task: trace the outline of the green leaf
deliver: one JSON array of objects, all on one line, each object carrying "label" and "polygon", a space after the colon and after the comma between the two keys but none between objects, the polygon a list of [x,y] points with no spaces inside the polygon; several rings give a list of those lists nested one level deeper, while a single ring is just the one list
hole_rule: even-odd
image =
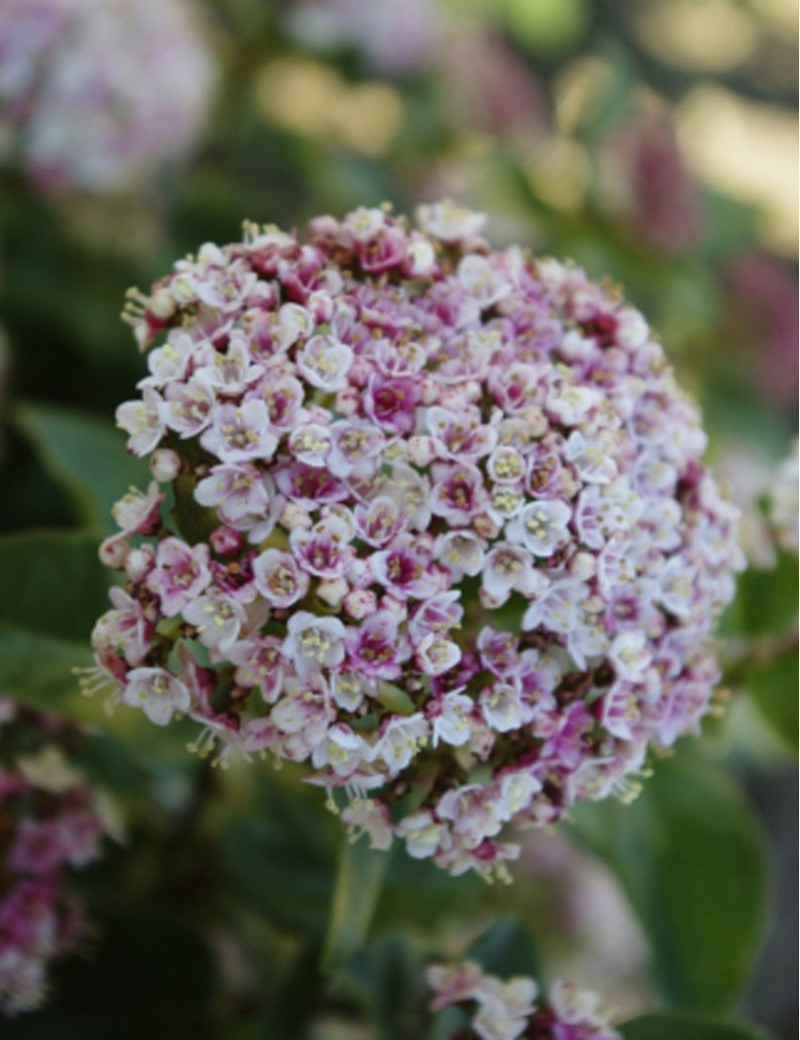
[{"label": "green leaf", "polygon": [[259,785],[255,796],[237,812],[226,806],[222,830],[223,852],[231,891],[253,912],[284,928],[298,929],[318,938],[322,929],[332,896],[335,861],[335,838],[341,825],[324,807],[322,792],[291,778],[289,768],[277,773],[271,770],[253,771],[252,780]]},{"label": "green leaf", "polygon": [[798,749],[798,728],[800,727],[798,689],[800,683],[797,652],[782,656],[749,672],[745,680],[745,686],[760,713],[783,742],[797,753]]},{"label": "green leaf", "polygon": [[149,771],[167,767],[172,772],[196,768],[197,759],[186,752],[186,743],[197,735],[197,724],[187,719],[163,727],[155,726],[138,710],[124,706],[119,706],[109,718],[102,708],[110,689],[91,699],[80,692],[79,679],[72,669],[90,667],[94,663],[88,643],[79,643],[17,629],[0,621],[0,692],[35,710],[54,713],[109,731],[129,758],[129,762]]},{"label": "green leaf", "polygon": [[739,576],[734,612],[745,632],[754,635],[776,635],[788,630],[796,621],[798,609],[798,556],[780,551],[776,567],[770,570],[749,569]]},{"label": "green leaf", "polygon": [[616,873],[651,941],[655,977],[668,1004],[713,1013],[726,1010],[735,1002],[750,973],[763,934],[765,910],[765,865],[759,834],[749,808],[729,778],[714,765],[685,749],[675,759],[656,762],[654,776],[645,782],[643,794],[629,807],[610,801],[577,807],[575,813],[577,837],[606,861]]},{"label": "green leaf", "polygon": [[625,1040],[770,1040],[770,1034],[757,1027],[723,1022],[702,1017],[697,1017],[681,1012],[662,1012],[648,1015],[631,1021],[618,1028]]},{"label": "green leaf", "polygon": [[87,640],[98,616],[108,608],[108,577],[97,556],[97,539],[89,534],[78,532],[45,531],[8,536],[0,540],[0,620],[20,629],[61,639],[80,641]]},{"label": "green leaf", "polygon": [[376,1026],[381,1040],[399,1040],[403,1038],[416,1038],[420,1036],[419,1013],[430,994],[425,987],[422,953],[414,947],[406,935],[391,934],[378,937],[369,943],[348,965],[342,982],[357,1004],[364,1009]]},{"label": "green leaf", "polygon": [[396,855],[391,858],[378,907],[376,919],[381,928],[407,928],[410,922],[428,927],[445,916],[457,915],[468,905],[474,914],[480,914],[491,898],[491,888],[473,871],[455,878],[428,860],[417,860],[407,855]]},{"label": "green leaf", "polygon": [[107,535],[117,530],[110,512],[111,505],[133,485],[145,488],[151,479],[146,463],[129,455],[125,449],[125,437],[115,426],[112,418],[104,421],[87,412],[50,405],[28,403],[16,406],[12,419],[31,442],[43,467],[53,479],[64,487],[72,502],[78,519],[91,529]]},{"label": "green leaf", "polygon": [[99,710],[97,705],[79,693],[78,680],[72,672],[73,667],[86,667],[93,663],[89,646],[18,630],[0,622],[0,691],[33,709],[59,713],[81,721],[97,721]]},{"label": "green leaf", "polygon": [[311,942],[301,949],[270,1002],[267,1013],[261,1024],[260,1036],[265,1037],[300,1037],[304,1035],[304,1028],[317,1010],[322,981],[319,969],[320,952],[317,943]]},{"label": "green leaf", "polygon": [[452,1040],[453,1036],[469,1035],[469,1024],[470,1020],[465,1010],[458,1007],[450,1007],[434,1016],[429,1030],[425,1035],[425,1040]]},{"label": "green leaf", "polygon": [[341,844],[338,868],[322,962],[324,972],[330,975],[339,973],[347,962],[357,953],[367,935],[378,900],[390,857],[389,853],[372,849],[364,838],[352,843],[345,838]]},{"label": "green leaf", "polygon": [[486,972],[505,979],[517,975],[525,975],[538,979],[540,975],[540,969],[534,943],[528,931],[518,919],[509,916],[498,919],[472,943],[467,952],[468,959],[479,961]]}]

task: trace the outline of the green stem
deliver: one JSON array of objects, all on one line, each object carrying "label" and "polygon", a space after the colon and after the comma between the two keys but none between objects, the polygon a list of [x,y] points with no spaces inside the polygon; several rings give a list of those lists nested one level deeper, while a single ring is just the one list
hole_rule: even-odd
[{"label": "green stem", "polygon": [[361,946],[368,932],[380,894],[383,880],[390,858],[390,853],[372,850],[363,838],[354,844],[344,840],[342,845],[326,938],[322,956],[322,972],[329,977],[336,977]]}]

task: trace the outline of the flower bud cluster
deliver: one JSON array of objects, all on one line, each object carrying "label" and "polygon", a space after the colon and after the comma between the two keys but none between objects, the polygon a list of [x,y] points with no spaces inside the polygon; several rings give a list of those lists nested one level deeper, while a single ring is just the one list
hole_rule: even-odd
[{"label": "flower bud cluster", "polygon": [[399,836],[409,852],[457,874],[473,868],[489,875],[519,850],[497,839],[507,822],[525,826],[552,823],[578,799],[603,797],[641,769],[650,746],[666,747],[699,725],[719,672],[708,641],[714,618],[731,597],[740,556],[732,532],[736,514],[700,461],[706,437],[641,315],[612,290],[592,283],[581,270],[513,248],[495,253],[480,236],[483,217],[446,202],[420,208],[418,229],[378,208],[315,219],[306,245],[273,227],[247,227],[243,245],[205,246],[144,294],[132,293],[127,315],[149,366],[138,397],[116,410],[131,453],[151,456],[153,481],[146,492],[131,490],[113,509],[120,531],[101,546],[101,559],[128,576],[92,634],[99,680],[159,725],[188,714],[205,728],[197,746],[260,752],[307,764],[309,779],[347,797],[343,820],[383,849]]},{"label": "flower bud cluster", "polygon": [[183,0],[4,0],[0,36],[0,154],[15,156],[45,190],[70,187],[97,192],[122,187],[148,174],[164,162],[180,158],[193,146],[205,119],[216,75],[214,63],[201,37],[191,7]]},{"label": "flower bud cluster", "polygon": [[476,1037],[482,1040],[594,1040],[620,1040],[620,1034],[611,1028],[599,1009],[599,1000],[595,994],[563,981],[554,982],[545,1001],[541,1000],[537,984],[530,978],[519,976],[506,981],[484,973],[476,962],[468,961],[456,966],[433,965],[427,971],[427,982],[436,995],[431,1003],[431,1010],[436,1012],[453,1005],[472,1006],[471,1030],[458,1034],[466,1040]]},{"label": "flower bud cluster", "polygon": [[10,700],[0,699],[0,720],[4,751],[22,741],[25,748],[9,762],[6,753],[0,766],[0,861],[4,865],[0,878],[0,1012],[11,1015],[36,1008],[44,1001],[49,963],[74,948],[84,930],[81,904],[67,892],[68,868],[82,869],[97,858],[103,827],[92,792],[60,751],[57,740],[63,724],[52,718],[19,709]]}]

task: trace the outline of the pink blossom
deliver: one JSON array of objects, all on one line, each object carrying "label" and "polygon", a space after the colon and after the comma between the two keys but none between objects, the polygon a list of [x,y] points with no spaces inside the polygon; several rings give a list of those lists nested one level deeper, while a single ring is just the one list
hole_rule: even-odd
[{"label": "pink blossom", "polygon": [[168,537],[158,545],[154,567],[148,575],[147,586],[159,595],[163,613],[167,616],[179,614],[195,597],[202,593],[211,581],[208,546],[202,544],[192,547],[173,537]]},{"label": "pink blossom", "polygon": [[232,463],[272,457],[279,439],[270,427],[267,406],[261,401],[252,399],[238,404],[219,404],[212,414],[212,425],[200,436],[200,442],[205,450],[218,456],[223,462]]},{"label": "pink blossom", "polygon": [[140,667],[128,672],[126,685],[121,697],[122,703],[141,708],[150,720],[158,725],[167,725],[175,712],[187,712],[191,704],[189,692],[185,684],[165,669],[160,668]]}]

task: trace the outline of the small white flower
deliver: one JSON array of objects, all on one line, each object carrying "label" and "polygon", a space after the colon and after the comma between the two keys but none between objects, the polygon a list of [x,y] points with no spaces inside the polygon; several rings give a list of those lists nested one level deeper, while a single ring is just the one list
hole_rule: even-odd
[{"label": "small white flower", "polygon": [[290,617],[287,627],[288,634],[283,644],[283,655],[293,663],[300,677],[320,672],[324,668],[332,668],[342,663],[345,653],[344,639],[345,629],[341,621],[332,617],[319,617],[306,611],[300,611]]},{"label": "small white flower", "polygon": [[406,852],[413,858],[418,859],[428,858],[434,855],[439,847],[449,845],[448,827],[435,821],[431,813],[426,810],[420,810],[403,818],[395,827],[395,834],[406,842]]},{"label": "small white flower", "polygon": [[440,740],[445,743],[457,747],[466,744],[472,736],[473,725],[469,717],[476,706],[470,697],[456,692],[452,692],[445,695],[442,699],[439,713],[432,716],[432,744],[435,748]]},{"label": "small white flower", "polygon": [[640,680],[652,659],[652,654],[647,637],[643,631],[626,631],[615,637],[608,651],[608,656],[620,678],[633,682]]},{"label": "small white flower", "polygon": [[152,451],[157,445],[166,431],[166,425],[164,421],[164,403],[160,395],[152,387],[148,386],[144,388],[141,400],[126,402],[118,407],[115,414],[117,425],[130,435],[127,444],[129,451],[138,456],[142,456]]},{"label": "small white flower", "polygon": [[350,347],[328,335],[316,335],[309,339],[298,354],[296,361],[299,370],[309,383],[318,388],[329,392],[341,389],[346,385],[346,376],[353,359],[353,352]]},{"label": "small white flower", "polygon": [[459,263],[457,270],[457,276],[460,283],[478,302],[483,307],[489,307],[508,294],[513,288],[505,276],[491,266],[490,262],[486,258],[479,255],[472,254],[463,258]]},{"label": "small white flower", "polygon": [[169,672],[161,668],[140,667],[131,670],[128,675],[121,699],[123,703],[141,708],[150,720],[158,725],[164,726],[169,722],[175,713],[188,711],[191,705],[191,696],[185,684]]},{"label": "small white flower", "polygon": [[506,534],[509,541],[523,544],[534,556],[549,557],[561,543],[569,536],[568,525],[572,516],[572,510],[566,503],[560,500],[539,499],[522,508],[517,516],[507,525]]},{"label": "small white flower", "polygon": [[500,733],[508,732],[520,728],[524,720],[524,710],[519,691],[512,685],[508,683],[498,682],[487,688],[481,693],[480,702],[484,718],[488,726]]},{"label": "small white flower", "polygon": [[396,716],[391,719],[374,748],[373,759],[384,763],[388,769],[391,776],[395,776],[404,769],[426,744],[430,734],[430,725],[420,712],[407,717]]},{"label": "small white flower", "polygon": [[429,632],[422,640],[416,649],[417,660],[422,671],[426,674],[434,676],[442,674],[457,664],[461,658],[462,653],[458,645],[434,632]]},{"label": "small white flower", "polygon": [[238,601],[215,588],[212,588],[189,604],[182,612],[185,620],[196,627],[200,641],[206,646],[224,653],[235,643],[246,620],[245,608]]},{"label": "small white flower", "polygon": [[478,235],[486,221],[485,214],[473,212],[449,200],[429,205],[420,205],[417,210],[417,218],[422,230],[448,243],[455,243]]}]

